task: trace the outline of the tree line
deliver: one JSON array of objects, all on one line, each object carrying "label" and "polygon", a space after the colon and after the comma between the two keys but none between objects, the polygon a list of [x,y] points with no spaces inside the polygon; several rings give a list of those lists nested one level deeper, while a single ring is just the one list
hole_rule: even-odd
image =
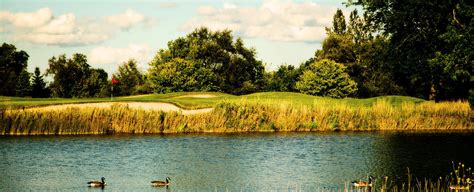
[{"label": "tree line", "polygon": [[[103,69],[97,68],[91,68],[87,61],[87,57],[83,54],[78,53],[74,54],[69,58],[64,54],[50,58],[48,62],[48,67],[45,73],[41,74],[40,70],[37,66],[33,74],[27,72],[27,63],[29,55],[24,51],[21,50],[17,51],[14,45],[4,43],[0,48],[0,95],[39,98],[52,97],[73,98],[96,97],[109,97],[112,93],[111,87],[113,83],[108,79],[108,75]],[[112,75],[119,80],[113,91],[113,95],[127,95],[145,93],[150,93],[149,89],[143,87],[147,86],[145,75],[137,69],[137,62],[132,59],[119,65],[117,72]],[[52,76],[52,81],[47,84],[44,79],[44,76]]]},{"label": "tree line", "polygon": [[[212,31],[206,28],[199,28],[184,36],[168,42],[167,48],[160,49],[149,63],[149,69],[145,72],[138,70],[135,59],[121,64],[113,75],[118,81],[114,90],[114,95],[126,95],[146,93],[163,93],[185,91],[213,91],[237,94],[244,94],[261,91],[286,91],[338,98],[347,97],[357,97],[361,98],[385,95],[406,95],[426,99],[439,100],[473,99],[472,78],[474,55],[473,20],[474,4],[470,1],[460,0],[439,2],[394,0],[382,1],[361,0],[353,1],[349,0],[347,4],[361,6],[364,14],[360,14],[356,8],[347,18],[339,8],[333,16],[332,26],[326,28],[327,35],[322,44],[322,49],[316,50],[313,57],[297,66],[282,65],[275,71],[265,71],[263,62],[256,58],[256,49],[245,47],[243,39],[233,37],[230,30]],[[36,69],[33,75],[26,71],[28,55],[25,51],[16,51],[15,46],[4,43],[1,48],[0,78],[1,82],[0,95],[8,95],[42,97],[105,97],[111,94],[111,82],[104,70],[91,68],[85,55],[78,53],[69,58],[64,55],[53,57],[49,60],[49,67],[43,75]],[[47,86],[42,75],[51,76],[53,80]]]}]

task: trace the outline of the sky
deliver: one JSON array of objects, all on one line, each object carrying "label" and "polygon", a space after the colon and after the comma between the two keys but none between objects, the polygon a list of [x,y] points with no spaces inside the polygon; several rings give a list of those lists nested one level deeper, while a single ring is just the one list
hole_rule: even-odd
[{"label": "sky", "polygon": [[109,75],[115,72],[120,64],[132,58],[138,61],[139,68],[145,71],[148,67],[148,63],[154,56],[158,50],[167,48],[167,42],[186,35],[198,27],[204,26],[214,30],[232,29],[234,37],[242,38],[246,47],[252,47],[256,49],[258,59],[263,61],[267,70],[276,70],[280,64],[297,65],[313,56],[316,50],[321,48],[321,43],[326,36],[324,28],[331,26],[332,18],[337,8],[343,9],[347,18],[352,7],[348,8],[343,4],[344,0],[315,0],[311,1],[291,0],[212,0],[181,0],[177,1],[163,0],[104,0],[100,1],[92,0],[0,0],[0,41],[16,45],[17,50],[24,50],[29,54],[28,71],[33,72],[35,67],[39,67],[43,73],[48,66],[48,61],[51,57],[65,54],[69,58],[75,53],[85,54],[91,67],[104,69]]}]

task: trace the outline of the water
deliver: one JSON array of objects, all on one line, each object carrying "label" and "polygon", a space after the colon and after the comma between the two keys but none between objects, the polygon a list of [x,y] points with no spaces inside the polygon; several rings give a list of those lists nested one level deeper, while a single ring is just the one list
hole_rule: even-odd
[{"label": "water", "polygon": [[[19,137],[0,137],[0,191],[25,191],[34,190],[73,191],[96,190],[87,188],[86,183],[90,180],[98,180],[103,176],[108,184],[105,191],[200,191],[315,191],[340,188],[354,179],[366,178],[369,174],[379,178],[387,174],[392,180],[401,181],[405,179],[407,166],[416,177],[436,178],[450,173],[452,161],[461,161],[474,167],[474,133],[433,133],[429,134],[393,133],[301,133],[273,134],[251,134],[209,135],[205,134],[183,135],[154,135],[78,136],[41,136]],[[152,188],[149,181],[157,179],[164,180],[167,176],[171,177],[172,185],[168,188]]]}]

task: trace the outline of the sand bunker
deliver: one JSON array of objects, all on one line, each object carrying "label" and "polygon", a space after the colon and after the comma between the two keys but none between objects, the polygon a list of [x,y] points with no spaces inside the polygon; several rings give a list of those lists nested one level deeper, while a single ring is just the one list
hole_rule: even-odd
[{"label": "sand bunker", "polygon": [[174,98],[212,98],[217,97],[216,95],[204,94],[197,94],[193,95],[185,95],[173,97]]},{"label": "sand bunker", "polygon": [[195,109],[192,110],[182,109],[172,104],[167,103],[155,102],[102,102],[98,103],[91,103],[73,104],[53,105],[49,106],[30,108],[26,110],[62,110],[73,107],[82,108],[88,107],[103,108],[110,108],[113,104],[118,105],[116,104],[127,106],[131,108],[137,108],[147,110],[153,110],[169,112],[175,111],[184,114],[196,114],[200,113],[211,112],[213,108]]}]

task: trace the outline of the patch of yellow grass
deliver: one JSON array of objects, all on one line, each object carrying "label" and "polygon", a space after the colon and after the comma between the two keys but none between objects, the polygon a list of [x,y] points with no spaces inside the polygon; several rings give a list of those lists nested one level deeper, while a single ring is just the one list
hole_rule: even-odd
[{"label": "patch of yellow grass", "polygon": [[269,103],[260,104],[243,100],[239,102],[221,102],[213,109],[203,109],[207,111],[187,114],[183,110],[177,111],[148,110],[142,107],[137,108],[115,103],[105,108],[86,106],[88,107],[67,107],[61,110],[2,110],[0,117],[0,134],[6,135],[35,134],[101,134],[124,133],[172,133],[205,132],[263,132],[286,131],[372,131],[383,130],[406,131],[436,131],[473,130],[474,126],[470,119],[470,110],[468,102],[444,102],[440,103],[424,102],[419,104],[405,103],[395,106],[384,100],[377,101],[374,105],[363,107],[352,107],[344,103],[330,105],[316,102],[311,106],[286,103],[273,104]]}]

